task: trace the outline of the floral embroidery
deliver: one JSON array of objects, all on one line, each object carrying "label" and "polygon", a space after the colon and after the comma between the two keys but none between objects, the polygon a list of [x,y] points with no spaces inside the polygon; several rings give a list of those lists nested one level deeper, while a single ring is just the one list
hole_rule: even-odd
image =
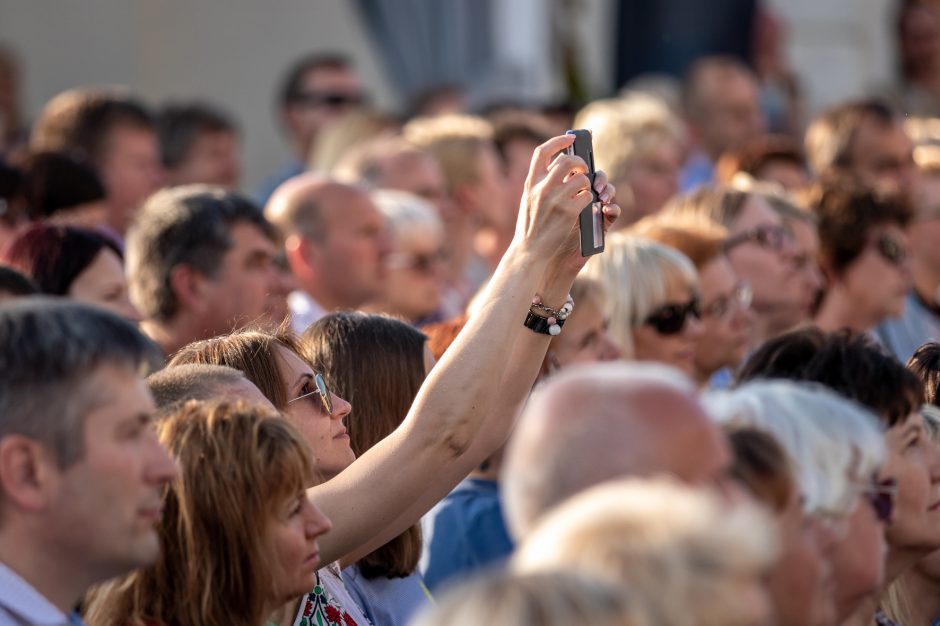
[{"label": "floral embroidery", "polygon": [[316,585],[312,591],[306,596],[302,609],[298,616],[300,620],[295,620],[295,626],[359,626],[353,617],[348,614],[336,600],[329,596],[321,583],[319,572],[317,572]]}]

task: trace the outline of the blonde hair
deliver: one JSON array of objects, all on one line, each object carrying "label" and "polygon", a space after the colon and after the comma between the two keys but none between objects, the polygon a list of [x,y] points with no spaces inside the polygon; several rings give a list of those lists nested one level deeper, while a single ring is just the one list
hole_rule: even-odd
[{"label": "blonde hair", "polygon": [[320,132],[309,156],[309,166],[312,171],[327,173],[332,170],[353,150],[365,142],[382,135],[392,135],[397,129],[397,124],[389,117],[381,113],[367,109],[358,109],[347,112]]},{"label": "blonde hair", "polygon": [[574,128],[585,128],[593,131],[593,144],[596,167],[605,171],[613,182],[624,180],[638,157],[646,154],[667,140],[681,145],[684,133],[681,123],[660,99],[644,93],[632,93],[622,97],[591,102],[579,111],[574,121]]},{"label": "blonde hair", "polygon": [[563,568],[603,577],[637,593],[647,604],[650,611],[660,622],[677,623],[694,614],[697,626],[735,626],[753,623],[753,616],[739,615],[737,583],[742,576],[763,576],[776,558],[776,529],[769,514],[752,503],[729,504],[710,491],[688,487],[667,479],[646,480],[626,479],[600,485],[571,498],[546,516],[518,549],[510,564],[513,571],[525,573]]},{"label": "blonde hair", "polygon": [[724,254],[724,243],[728,236],[727,228],[709,219],[698,219],[690,216],[680,217],[665,217],[655,214],[642,219],[630,228],[629,232],[674,248],[688,257],[699,271],[708,263]]},{"label": "blonde hair", "polygon": [[610,334],[619,344],[626,358],[631,358],[634,353],[633,331],[644,323],[645,319],[659,307],[668,302],[669,292],[677,287],[689,290],[697,290],[699,281],[694,265],[684,254],[668,246],[623,232],[616,232],[608,236],[605,253],[592,257],[583,270],[584,275],[601,281],[607,289],[608,297],[606,314],[610,317]]},{"label": "blonde hair", "polygon": [[456,587],[441,597],[432,608],[420,615],[412,626],[476,626],[482,624],[526,626],[645,626],[649,622],[624,591],[610,584],[575,573],[558,571],[525,575],[517,575],[501,572],[479,577]]},{"label": "blonde hair", "polygon": [[394,238],[398,239],[401,234],[417,228],[424,232],[430,232],[435,240],[443,241],[444,229],[443,222],[432,204],[420,197],[404,191],[390,190],[377,190],[371,193],[371,198],[376,206],[386,219],[386,223]]},{"label": "blonde hair", "polygon": [[461,114],[448,114],[426,118],[416,118],[404,126],[402,133],[404,138],[419,147],[427,150],[440,162],[450,193],[463,184],[476,182],[480,177],[479,161],[481,153],[488,148],[494,149],[492,125],[483,118]]}]

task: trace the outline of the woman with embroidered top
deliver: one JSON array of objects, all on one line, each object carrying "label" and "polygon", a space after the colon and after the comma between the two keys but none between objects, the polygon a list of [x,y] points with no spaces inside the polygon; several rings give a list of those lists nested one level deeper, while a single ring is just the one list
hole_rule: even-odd
[{"label": "woman with embroidered top", "polygon": [[[472,316],[452,347],[423,384],[407,416],[399,427],[356,460],[343,421],[352,407],[328,390],[324,380],[300,356],[296,339],[287,333],[243,332],[195,343],[178,352],[170,365],[196,362],[227,365],[240,369],[297,428],[313,449],[318,483],[308,491],[309,498],[333,521],[333,530],[319,541],[323,566],[315,593],[288,604],[271,618],[280,623],[316,622],[307,615],[317,610],[317,599],[327,590],[347,614],[339,614],[347,626],[368,621],[347,615],[356,608],[342,584],[337,565],[349,566],[405,531],[507,438],[516,406],[522,404],[536,377],[550,340],[549,326],[563,326],[567,309],[565,295],[585,260],[579,254],[577,215],[591,197],[583,160],[562,154],[573,138],[561,136],[540,145],[534,155],[514,240],[489,284],[485,304]],[[619,216],[619,207],[611,203],[614,191],[601,172],[594,183],[605,206],[606,228]],[[544,308],[552,309],[556,324],[549,324]],[[544,307],[534,307],[535,293]]]}]

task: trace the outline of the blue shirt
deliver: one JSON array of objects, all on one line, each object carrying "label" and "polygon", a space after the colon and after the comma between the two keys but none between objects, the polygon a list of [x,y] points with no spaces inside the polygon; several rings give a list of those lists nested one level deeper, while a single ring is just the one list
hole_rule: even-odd
[{"label": "blue shirt", "polygon": [[448,579],[462,577],[507,558],[514,548],[507,531],[499,497],[498,482],[477,478],[468,478],[463,481],[447,496],[430,511],[423,521],[424,549],[420,566],[426,584],[433,592]]},{"label": "blue shirt", "polygon": [[410,576],[394,578],[382,577],[368,579],[363,576],[356,564],[343,570],[342,575],[347,589],[374,626],[406,626],[417,612],[430,604],[430,598],[418,572],[413,572]]},{"label": "blue shirt", "polygon": [[907,296],[904,313],[899,317],[886,320],[875,329],[874,333],[881,344],[889,350],[901,363],[905,363],[921,345],[930,341],[940,341],[940,316],[928,308],[921,299],[913,291]]},{"label": "blue shirt", "polygon": [[0,626],[83,626],[82,620],[75,612],[67,615],[60,610],[28,583],[0,561]]},{"label": "blue shirt", "polygon": [[702,186],[709,185],[714,182],[714,165],[707,155],[703,152],[694,152],[688,158],[680,173],[679,180],[679,185],[681,193],[690,193]]}]

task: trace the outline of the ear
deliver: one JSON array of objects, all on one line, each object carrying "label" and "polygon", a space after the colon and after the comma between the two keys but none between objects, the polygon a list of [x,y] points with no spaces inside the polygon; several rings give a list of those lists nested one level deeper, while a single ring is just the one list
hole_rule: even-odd
[{"label": "ear", "polygon": [[20,435],[8,435],[0,440],[0,486],[4,499],[14,504],[17,508],[30,512],[38,512],[46,508],[58,487],[61,471],[49,451],[37,441]]},{"label": "ear", "polygon": [[179,264],[171,269],[169,283],[180,310],[202,311],[208,307],[204,291],[205,278],[191,266],[186,264]]},{"label": "ear", "polygon": [[294,275],[303,281],[308,282],[317,278],[321,264],[324,251],[320,245],[298,234],[291,234],[285,241],[285,254],[289,265]]}]

